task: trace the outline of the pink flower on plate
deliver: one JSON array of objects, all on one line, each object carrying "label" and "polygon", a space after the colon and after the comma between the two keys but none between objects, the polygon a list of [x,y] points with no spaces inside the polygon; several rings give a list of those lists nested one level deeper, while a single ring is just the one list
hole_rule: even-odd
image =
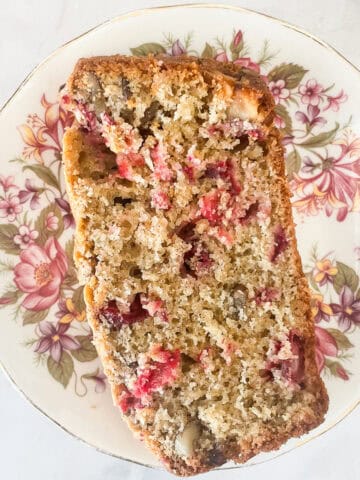
[{"label": "pink flower on plate", "polygon": [[214,56],[215,60],[216,60],[220,62],[228,62],[229,60],[225,51],[224,51],[217,53],[215,57]]},{"label": "pink flower on plate", "polygon": [[46,100],[45,93],[41,99],[42,107],[45,109],[43,119],[36,114],[28,115],[27,123],[19,126],[18,130],[22,138],[26,145],[23,151],[24,158],[33,158],[40,163],[44,163],[43,154],[48,151],[60,153],[62,148],[61,139],[65,128],[69,126],[73,123],[73,114],[63,108],[58,102],[52,103]]},{"label": "pink flower on plate", "polygon": [[[282,145],[285,146],[293,143],[295,137],[292,135],[285,135],[282,139]],[[276,117],[275,119],[275,125],[276,123]],[[284,121],[284,125],[285,127],[285,123]]]},{"label": "pink flower on plate", "polygon": [[358,211],[360,207],[359,202],[360,190],[359,186],[360,174],[360,157],[353,159],[351,158],[360,154],[360,139],[351,140],[349,137],[345,137],[335,142],[340,146],[341,150],[340,155],[336,157],[324,156],[317,155],[320,160],[317,165],[312,165],[320,170],[317,174],[314,167],[303,173],[294,173],[291,185],[293,192],[297,194],[299,198],[293,203],[293,207],[306,215],[316,215],[320,210],[324,209],[326,215],[330,217],[335,210],[337,212],[336,217],[337,221],[342,222],[351,211]]},{"label": "pink flower on plate", "polygon": [[247,57],[242,57],[244,58],[239,58],[234,61],[234,64],[239,65],[243,67],[248,69],[253,70],[258,73],[260,73],[260,65],[255,62],[252,61],[251,58]]},{"label": "pink flower on plate", "polygon": [[303,159],[303,165],[301,168],[301,172],[306,173],[313,173],[316,169],[321,167],[321,164],[315,161],[308,156],[304,154]]},{"label": "pink flower on plate", "polygon": [[290,92],[285,86],[285,82],[282,78],[278,80],[269,82],[268,86],[271,92],[273,97],[276,104],[280,103],[280,101],[289,98],[290,94]]},{"label": "pink flower on plate", "polygon": [[70,324],[62,324],[58,323],[56,326],[46,320],[39,323],[39,329],[42,335],[35,346],[34,351],[41,354],[50,351],[50,354],[54,361],[58,363],[60,362],[63,350],[77,350],[82,346],[76,339],[65,334],[69,328]]},{"label": "pink flower on plate", "polygon": [[36,230],[30,230],[29,226],[28,226],[24,224],[19,227],[18,233],[14,237],[14,243],[20,246],[20,249],[25,249],[30,245],[38,238],[39,234]]},{"label": "pink flower on plate", "polygon": [[315,267],[313,271],[313,275],[315,282],[319,284],[320,286],[324,286],[327,282],[333,283],[334,279],[338,272],[338,269],[335,264],[332,263],[330,259],[326,258],[317,261]]},{"label": "pink flower on plate", "polygon": [[306,83],[299,86],[299,92],[301,95],[301,100],[303,104],[310,104],[314,106],[319,104],[323,90],[323,86],[318,83],[315,79],[309,79]]},{"label": "pink flower on plate", "polygon": [[336,371],[338,376],[344,380],[349,380],[349,376],[345,369],[340,365],[338,365]]},{"label": "pink flower on plate", "polygon": [[68,202],[62,198],[56,198],[55,200],[58,205],[65,213],[64,217],[63,215],[63,220],[65,229],[69,228],[70,227],[75,227],[75,223],[74,218],[71,212],[70,206]]},{"label": "pink flower on plate", "polygon": [[315,327],[315,332],[316,346],[315,344],[316,352],[316,358],[315,356],[317,366],[319,373],[323,370],[325,363],[325,356],[331,356],[336,357],[338,352],[338,348],[337,343],[334,337],[326,330],[320,327]]},{"label": "pink flower on plate", "polygon": [[186,53],[186,49],[185,48],[182,44],[178,38],[173,44],[171,48],[171,52],[172,56],[176,56],[181,55]]},{"label": "pink flower on plate", "polygon": [[315,293],[312,293],[311,302],[311,310],[313,319],[316,324],[323,320],[328,322],[330,320],[330,316],[334,314],[329,304],[325,303],[323,299],[323,295]]},{"label": "pink flower on plate", "polygon": [[356,299],[354,294],[352,290],[346,285],[342,289],[339,296],[339,304],[332,303],[331,305],[334,315],[338,315],[339,324],[343,327],[345,331],[349,329],[352,324],[360,325],[360,299]]},{"label": "pink flower on plate", "polygon": [[8,176],[0,175],[0,183],[3,188],[4,191],[6,192],[12,188],[16,189],[20,188],[15,184],[13,183],[14,181],[14,176]]},{"label": "pink flower on plate", "polygon": [[15,276],[14,281],[17,287],[23,292],[28,293],[22,303],[22,306],[29,310],[38,311],[46,309],[55,303],[59,297],[61,283],[64,279],[68,268],[68,262],[65,253],[59,243],[54,237],[50,237],[43,247],[33,244],[20,253],[20,262],[15,267],[14,272]]},{"label": "pink flower on plate", "polygon": [[281,116],[277,115],[275,115],[274,120],[275,126],[280,129],[285,128],[286,125],[284,120]]},{"label": "pink flower on plate", "polygon": [[95,373],[86,377],[95,382],[95,392],[98,393],[102,393],[105,391],[106,387],[106,377],[104,373],[100,372],[97,370]]},{"label": "pink flower on plate", "polygon": [[334,111],[334,112],[338,112],[340,107],[340,104],[345,102],[348,98],[347,93],[346,95],[342,89],[337,96],[327,96],[328,105],[324,108],[324,111],[330,109]]},{"label": "pink flower on plate", "polygon": [[235,47],[237,47],[241,43],[243,38],[243,34],[241,30],[239,30],[235,35],[233,41],[234,48]]},{"label": "pink flower on plate", "polygon": [[[348,154],[350,158],[356,157],[356,162],[360,156],[360,137],[356,137],[351,131],[345,131],[343,137],[339,139],[334,141],[334,143],[340,146],[343,156]],[[355,167],[355,171],[360,172],[360,170]]]},{"label": "pink flower on plate", "polygon": [[0,200],[0,218],[7,218],[8,222],[13,222],[16,218],[19,213],[21,213],[22,209],[22,205],[20,203],[19,197],[11,194],[7,196],[2,200]]},{"label": "pink flower on plate", "polygon": [[58,217],[53,213],[55,212],[49,212],[45,220],[45,224],[46,228],[50,231],[54,231],[58,230],[59,225],[59,221]]},{"label": "pink flower on plate", "polygon": [[32,181],[28,178],[27,178],[25,182],[25,190],[20,190],[19,195],[20,203],[25,203],[26,201],[30,199],[30,208],[33,210],[37,209],[40,205],[40,197],[39,193],[41,189],[33,185]]},{"label": "pink flower on plate", "polygon": [[295,117],[296,119],[304,124],[306,124],[311,127],[315,126],[316,125],[323,125],[327,123],[327,120],[323,117],[319,116],[320,112],[319,106],[315,106],[310,104],[307,107],[307,115],[304,113],[300,111],[295,112]]}]

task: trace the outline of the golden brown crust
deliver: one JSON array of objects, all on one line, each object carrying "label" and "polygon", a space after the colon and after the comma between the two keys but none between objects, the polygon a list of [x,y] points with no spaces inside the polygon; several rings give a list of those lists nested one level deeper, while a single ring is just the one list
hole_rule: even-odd
[{"label": "golden brown crust", "polygon": [[68,90],[73,94],[83,87],[84,75],[88,72],[118,76],[126,72],[128,78],[136,78],[139,74],[139,70],[146,77],[159,69],[158,62],[160,57],[163,64],[160,68],[168,71],[169,76],[172,70],[186,69],[196,75],[201,71],[205,78],[215,80],[218,76],[223,83],[224,79],[234,86],[239,95],[252,98],[258,103],[258,117],[265,125],[270,125],[273,119],[273,113],[274,101],[264,81],[255,72],[230,63],[216,61],[212,59],[187,56],[174,57],[164,56],[132,57],[120,55],[102,56],[80,59],[77,63],[72,74],[69,79],[67,85]]},{"label": "golden brown crust", "polygon": [[[231,96],[239,95],[254,99],[258,106],[258,118],[269,130],[267,146],[268,150],[268,161],[276,174],[274,181],[274,190],[281,196],[282,209],[280,213],[290,245],[297,271],[297,289],[302,292],[302,297],[295,300],[292,306],[297,316],[304,318],[301,331],[305,344],[305,370],[304,387],[315,399],[305,414],[298,418],[292,418],[284,432],[272,431],[271,427],[265,425],[260,436],[251,440],[243,440],[236,444],[229,442],[219,445],[212,459],[195,456],[190,464],[176,457],[165,455],[160,443],[150,437],[150,432],[133,423],[129,417],[123,416],[133,432],[141,435],[145,442],[173,473],[184,476],[205,472],[223,463],[228,459],[242,464],[260,452],[278,449],[289,438],[299,436],[314,428],[321,423],[328,407],[328,397],[323,383],[318,374],[315,361],[315,337],[310,308],[310,295],[297,249],[294,225],[291,212],[290,193],[285,177],[284,162],[284,154],[278,130],[272,126],[273,112],[273,100],[264,83],[254,72],[242,69],[232,64],[219,63],[209,59],[162,57],[162,61],[166,70],[187,68],[193,70],[195,75],[200,71],[209,82],[219,79],[233,87]],[[72,208],[77,223],[75,250],[75,261],[80,271],[90,267],[86,254],[89,248],[86,233],[86,221],[74,195],[74,186],[78,173],[77,169],[79,153],[87,148],[84,141],[82,132],[75,128],[67,131],[64,138],[64,155],[66,182]],[[144,58],[126,57],[117,55],[110,57],[96,57],[79,61],[68,83],[69,92],[73,94],[81,88],[85,72],[99,72],[117,75],[127,72],[128,77],[139,75],[139,70],[147,77],[158,65],[158,59],[152,57]],[[98,306],[94,301],[94,292],[97,287],[97,277],[93,276],[85,288],[85,297],[89,322],[94,332],[98,330]],[[101,337],[95,335],[96,346],[106,370],[111,371],[112,363],[106,344]],[[117,402],[122,388],[120,384],[112,383],[112,391],[115,402]]]}]

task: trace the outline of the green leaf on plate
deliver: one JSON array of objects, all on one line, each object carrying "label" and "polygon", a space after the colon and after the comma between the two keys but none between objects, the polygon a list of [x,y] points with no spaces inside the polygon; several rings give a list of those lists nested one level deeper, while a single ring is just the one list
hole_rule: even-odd
[{"label": "green leaf on plate", "polygon": [[145,56],[149,54],[154,54],[154,55],[163,53],[167,53],[165,49],[161,44],[157,43],[145,43],[138,46],[139,47],[132,48],[130,49],[133,55],[141,56]]},{"label": "green leaf on plate", "polygon": [[302,67],[296,64],[290,63],[284,63],[275,67],[268,73],[268,77],[270,81],[276,81],[280,79],[284,80],[286,88],[293,89],[297,87],[301,81],[304,76],[308,71]]},{"label": "green leaf on plate", "polygon": [[333,361],[328,358],[325,359],[325,363],[326,367],[330,370],[331,375],[335,376],[344,380],[348,380],[349,379],[349,375],[348,373],[341,364],[341,363],[337,361]]},{"label": "green leaf on plate", "polygon": [[288,180],[292,179],[294,173],[298,173],[300,169],[301,165],[301,158],[299,154],[295,148],[294,150],[287,155],[286,160],[286,169]]},{"label": "green leaf on plate", "polygon": [[74,363],[72,358],[66,351],[62,351],[62,353],[59,363],[55,362],[53,358],[49,355],[47,362],[47,367],[49,372],[54,379],[61,384],[66,388],[69,382],[74,371]]},{"label": "green leaf on plate", "polygon": [[[37,243],[44,245],[47,239],[52,236],[59,238],[63,232],[64,228],[62,214],[57,204],[53,203],[42,209],[35,223],[35,230],[39,231],[39,236],[37,240]],[[58,226],[57,230],[53,231],[46,228],[46,220],[49,213],[53,213],[58,219]]]},{"label": "green leaf on plate", "polygon": [[214,58],[216,52],[214,47],[207,43],[206,43],[204,48],[201,54],[201,57],[204,58]]},{"label": "green leaf on plate", "polygon": [[337,132],[339,127],[339,123],[336,123],[336,126],[332,130],[325,132],[323,132],[317,135],[314,135],[310,137],[306,140],[298,144],[299,145],[303,147],[312,148],[317,148],[325,146],[329,144],[334,138]]},{"label": "green leaf on plate", "polygon": [[76,272],[75,267],[73,256],[74,246],[74,240],[72,237],[71,239],[67,241],[65,245],[65,250],[64,248],[68,261],[68,268],[67,273],[62,285],[65,287],[71,287],[79,282],[78,281],[78,280]]},{"label": "green leaf on plate", "polygon": [[13,238],[19,232],[16,226],[12,224],[0,224],[0,250],[6,253],[11,254],[18,254],[20,251],[20,247],[14,243]]},{"label": "green leaf on plate", "polygon": [[236,35],[240,34],[238,33],[240,32],[233,32],[235,33],[232,42],[231,40],[230,49],[231,53],[232,61],[235,61],[238,57],[239,59],[240,54],[244,47],[244,41],[242,35],[240,42],[236,45],[235,46]]},{"label": "green leaf on plate", "polygon": [[69,265],[71,264],[72,265],[75,267],[73,258],[74,246],[74,239],[72,238],[66,242],[65,247],[65,252],[68,259]]},{"label": "green leaf on plate", "polygon": [[359,282],[359,278],[354,269],[341,262],[336,262],[336,266],[338,271],[333,280],[333,284],[335,291],[339,294],[342,289],[345,285],[349,287],[354,293],[358,286]]},{"label": "green leaf on plate", "polygon": [[311,287],[314,291],[320,292],[320,290],[317,284],[314,279],[312,272],[310,272],[306,274],[306,276]]},{"label": "green leaf on plate", "polygon": [[38,323],[45,319],[47,316],[49,311],[47,308],[46,310],[34,311],[29,310],[25,310],[22,317],[23,317],[23,325],[33,324]]},{"label": "green leaf on plate", "polygon": [[277,104],[274,109],[275,113],[283,119],[285,123],[285,126],[283,130],[286,133],[290,135],[292,134],[292,120],[289,113],[284,105],[283,105]]},{"label": "green leaf on plate", "polygon": [[339,349],[342,350],[346,350],[354,346],[348,339],[346,335],[341,331],[337,329],[332,328],[328,328],[326,329],[330,334],[331,336],[335,338],[337,344]]},{"label": "green leaf on plate", "polygon": [[38,165],[34,164],[36,165],[25,165],[22,169],[23,171],[28,170],[29,170],[36,174],[42,181],[48,185],[53,187],[60,191],[60,186],[58,181],[55,175],[50,168],[44,165]]},{"label": "green leaf on plate", "polygon": [[78,280],[75,268],[71,265],[70,265],[66,273],[66,276],[63,282],[62,283],[62,288],[63,286],[66,290],[66,287],[72,287],[78,283]]},{"label": "green leaf on plate", "polygon": [[85,304],[83,296],[83,291],[84,287],[83,286],[79,286],[75,291],[72,298],[76,311],[80,313],[84,310],[85,310]]},{"label": "green leaf on plate", "polygon": [[74,338],[81,344],[81,348],[70,351],[73,357],[80,362],[88,362],[93,360],[97,357],[97,353],[95,348],[89,336],[88,335],[84,336],[75,336]]},{"label": "green leaf on plate", "polygon": [[7,290],[1,295],[0,300],[0,308],[5,306],[8,305],[15,304],[21,296],[22,292],[18,290]]}]

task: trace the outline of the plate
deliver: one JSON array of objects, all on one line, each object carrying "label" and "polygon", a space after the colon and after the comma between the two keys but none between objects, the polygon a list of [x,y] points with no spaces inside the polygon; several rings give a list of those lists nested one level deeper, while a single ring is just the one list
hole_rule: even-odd
[{"label": "plate", "polygon": [[141,55],[161,53],[171,55],[189,54],[216,58],[219,62],[229,60],[259,72],[268,84],[276,103],[276,123],[284,134],[288,178],[294,195],[292,202],[303,266],[313,292],[312,307],[316,331],[316,359],[330,395],[330,408],[324,423],[305,437],[290,441],[278,451],[260,455],[248,463],[258,463],[275,457],[317,436],[334,425],[356,406],[360,397],[360,291],[359,287],[360,243],[360,112],[359,71],[330,47],[314,37],[278,20],[244,9],[213,5],[186,5],[137,11],[111,20],[79,37],[59,49],[33,71],[3,108],[0,117],[0,131],[4,132],[0,154],[3,167],[0,179],[0,294],[2,334],[0,338],[0,357],[4,370],[29,401],[63,429],[108,454],[150,466],[158,466],[156,460],[128,431],[114,407],[85,320],[82,289],[77,283],[72,257],[74,224],[64,188],[61,160],[61,136],[73,118],[59,107],[58,93],[79,57],[119,53]]}]

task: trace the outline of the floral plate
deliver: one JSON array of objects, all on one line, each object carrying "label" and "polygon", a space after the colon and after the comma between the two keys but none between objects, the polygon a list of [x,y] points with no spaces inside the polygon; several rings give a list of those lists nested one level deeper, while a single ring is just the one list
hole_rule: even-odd
[{"label": "floral plate", "polygon": [[220,62],[228,60],[259,72],[267,83],[276,101],[276,123],[284,134],[288,178],[293,194],[293,209],[303,266],[313,292],[312,306],[316,332],[316,362],[326,382],[330,397],[330,408],[324,424],[301,439],[290,440],[279,452],[258,455],[253,464],[272,458],[326,431],[356,406],[360,397],[360,293],[359,280],[360,258],[360,112],[355,106],[360,104],[359,72],[331,48],[320,41],[280,21],[243,9],[212,5],[187,5],[138,11],[113,19],[65,45],[46,60],[29,76],[0,112],[0,131],[6,132],[0,154],[3,167],[0,177],[0,299],[2,326],[0,341],[0,356],[3,367],[15,384],[38,409],[67,431],[106,453],[151,466],[157,466],[156,459],[128,432],[112,402],[85,320],[82,288],[78,285],[72,259],[74,222],[65,193],[61,161],[61,136],[74,119],[59,106],[58,93],[79,57],[119,53],[141,55],[160,53],[170,55],[188,54],[214,58]]}]

